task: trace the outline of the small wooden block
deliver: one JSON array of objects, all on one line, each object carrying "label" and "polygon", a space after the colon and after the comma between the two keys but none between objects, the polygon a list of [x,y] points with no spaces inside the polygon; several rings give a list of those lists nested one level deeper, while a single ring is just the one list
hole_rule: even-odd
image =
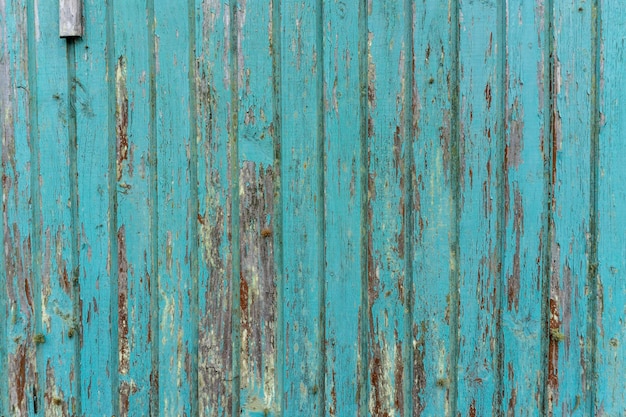
[{"label": "small wooden block", "polygon": [[59,35],[61,38],[72,37],[80,37],[83,35],[82,12],[82,0],[59,0]]}]

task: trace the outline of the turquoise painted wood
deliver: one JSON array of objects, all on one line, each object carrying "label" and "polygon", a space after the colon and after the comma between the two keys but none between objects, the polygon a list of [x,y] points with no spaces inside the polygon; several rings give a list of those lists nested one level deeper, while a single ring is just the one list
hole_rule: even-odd
[{"label": "turquoise painted wood", "polygon": [[333,0],[293,0],[83,1],[84,36],[59,39],[57,1],[0,0],[0,98],[2,197],[0,269],[0,416],[557,416],[622,416],[626,414],[626,243],[626,171],[621,156],[626,148],[623,76],[625,19],[617,1]]}]

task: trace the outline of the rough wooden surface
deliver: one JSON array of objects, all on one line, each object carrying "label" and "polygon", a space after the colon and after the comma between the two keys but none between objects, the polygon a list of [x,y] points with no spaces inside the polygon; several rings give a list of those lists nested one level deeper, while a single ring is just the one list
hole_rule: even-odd
[{"label": "rough wooden surface", "polygon": [[0,416],[451,416],[621,416],[626,412],[624,243],[625,175],[623,164],[623,18],[617,2],[487,1],[200,0],[128,2],[83,1],[84,37],[59,39],[57,3],[0,0],[0,112],[2,191],[0,297],[0,382]]}]

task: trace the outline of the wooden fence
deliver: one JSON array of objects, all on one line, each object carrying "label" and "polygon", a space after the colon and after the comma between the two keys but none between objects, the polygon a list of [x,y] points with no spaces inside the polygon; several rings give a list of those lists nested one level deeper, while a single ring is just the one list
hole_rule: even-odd
[{"label": "wooden fence", "polygon": [[59,3],[51,0],[0,0],[0,97],[2,196],[0,295],[0,416],[544,416],[626,416],[626,14],[617,0],[106,0],[83,0],[83,37],[59,38]]}]

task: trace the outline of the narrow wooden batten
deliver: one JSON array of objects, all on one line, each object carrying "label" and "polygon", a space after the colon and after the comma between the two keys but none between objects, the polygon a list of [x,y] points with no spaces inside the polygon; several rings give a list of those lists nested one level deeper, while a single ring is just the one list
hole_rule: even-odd
[{"label": "narrow wooden batten", "polygon": [[76,37],[81,37],[83,33],[82,4],[82,0],[59,0],[59,35],[61,38]]}]

